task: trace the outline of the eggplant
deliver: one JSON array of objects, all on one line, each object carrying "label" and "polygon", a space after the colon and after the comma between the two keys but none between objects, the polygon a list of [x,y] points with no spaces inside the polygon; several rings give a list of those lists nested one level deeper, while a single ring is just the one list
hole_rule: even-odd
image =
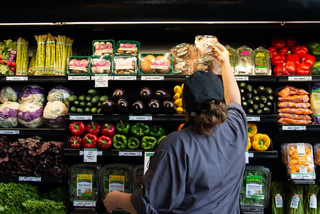
[{"label": "eggplant", "polygon": [[155,93],[156,100],[157,99],[161,101],[166,100],[167,100],[171,98],[171,96],[167,89],[166,89],[160,88],[162,89],[158,89]]},{"label": "eggplant", "polygon": [[140,91],[139,96],[142,101],[149,101],[151,99],[153,91],[152,93],[152,89],[151,89],[148,87],[144,87],[140,89]]},{"label": "eggplant", "polygon": [[117,103],[117,107],[120,113],[124,113],[128,112],[129,108],[129,103],[124,99],[122,98],[118,100]]},{"label": "eggplant", "polygon": [[111,98],[115,101],[119,101],[117,100],[121,99],[125,97],[125,90],[121,88],[116,88],[112,93]]},{"label": "eggplant", "polygon": [[103,102],[101,107],[103,111],[103,112],[107,113],[111,113],[113,111],[114,107],[114,102],[111,100],[107,100]]},{"label": "eggplant", "polygon": [[132,104],[132,108],[135,114],[140,114],[144,112],[145,108],[145,107],[142,101],[138,100],[136,101]]},{"label": "eggplant", "polygon": [[163,108],[166,113],[173,113],[174,111],[174,102],[170,100],[165,100],[162,105]]},{"label": "eggplant", "polygon": [[155,99],[151,99],[148,104],[148,108],[151,113],[155,113],[159,112],[160,108],[160,103],[159,101]]}]

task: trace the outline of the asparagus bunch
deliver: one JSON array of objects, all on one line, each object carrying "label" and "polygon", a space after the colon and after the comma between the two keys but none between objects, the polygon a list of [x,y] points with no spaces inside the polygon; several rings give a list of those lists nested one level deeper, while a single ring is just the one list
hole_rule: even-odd
[{"label": "asparagus bunch", "polygon": [[66,73],[66,56],[67,52],[66,43],[66,36],[57,35],[56,40],[56,75],[65,75]]},{"label": "asparagus bunch", "polygon": [[35,71],[36,54],[37,52],[38,51],[34,50],[32,58],[30,60],[28,72],[28,75],[34,75]]},{"label": "asparagus bunch", "polygon": [[27,75],[29,59],[28,54],[28,48],[29,42],[24,39],[21,37],[19,37],[17,43],[17,48],[16,65],[16,75]]},{"label": "asparagus bunch", "polygon": [[36,63],[35,69],[36,67],[35,75],[42,75],[44,74],[45,64],[45,57],[46,51],[45,53],[46,46],[45,46],[47,38],[47,36],[46,34],[44,35],[35,36],[36,39],[38,44],[37,50]]},{"label": "asparagus bunch", "polygon": [[74,41],[74,39],[67,38],[67,44],[66,42],[67,50],[67,54],[66,59],[68,60],[69,57],[72,56],[73,52],[72,54],[72,45]]},{"label": "asparagus bunch", "polygon": [[45,68],[45,74],[48,75],[52,75],[56,72],[54,72],[55,66],[55,37],[53,36],[49,33],[47,37],[46,48]]}]

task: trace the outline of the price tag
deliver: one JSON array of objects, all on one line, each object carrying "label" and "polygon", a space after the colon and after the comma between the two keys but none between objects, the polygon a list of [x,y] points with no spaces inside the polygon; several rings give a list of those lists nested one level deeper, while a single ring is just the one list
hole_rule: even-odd
[{"label": "price tag", "polygon": [[249,159],[248,150],[245,150],[245,163],[248,164],[249,164]]},{"label": "price tag", "polygon": [[249,76],[235,76],[236,81],[249,81]]},{"label": "price tag", "polygon": [[138,121],[151,121],[152,120],[152,116],[129,116],[129,120]]},{"label": "price tag", "polygon": [[288,76],[288,81],[312,81],[312,76]]},{"label": "price tag", "polygon": [[70,118],[68,119],[73,120],[92,120],[92,115],[70,115]]},{"label": "price tag", "polygon": [[84,148],[84,162],[95,162],[93,163],[97,162],[97,149],[90,149],[86,148],[85,150]]},{"label": "price tag", "polygon": [[317,209],[317,196],[313,194],[310,196],[310,208]]},{"label": "price tag", "polygon": [[260,121],[260,116],[247,116],[247,121]]},{"label": "price tag", "polygon": [[6,81],[28,81],[28,76],[6,76]]},{"label": "price tag", "polygon": [[20,130],[0,130],[0,134],[11,135],[19,135],[20,134]]},{"label": "price tag", "polygon": [[299,180],[307,180],[311,179],[309,180],[315,179],[315,173],[291,173],[291,179],[296,180],[294,179]]},{"label": "price tag", "polygon": [[291,126],[283,125],[282,128],[282,130],[290,130],[288,131],[295,130],[306,130],[306,126]]},{"label": "price tag", "polygon": [[73,206],[78,207],[96,207],[96,202],[94,201],[73,201]]},{"label": "price tag", "polygon": [[18,180],[21,181],[26,181],[37,182],[41,182],[41,177],[31,177],[23,176],[19,176]]},{"label": "price tag", "polygon": [[164,80],[164,76],[141,76],[141,80]]},{"label": "price tag", "polygon": [[90,80],[90,76],[68,76],[68,80],[73,81]]},{"label": "price tag", "polygon": [[248,153],[249,158],[253,158],[254,157],[254,153],[250,152],[252,153]]},{"label": "price tag", "polygon": [[[108,80],[113,80],[113,76],[109,76],[108,74]],[[91,76],[91,80],[95,80],[95,76]]]},{"label": "price tag", "polygon": [[141,152],[129,151],[119,151],[119,156],[142,156],[142,152],[140,151]]},{"label": "price tag", "polygon": [[144,155],[144,175],[145,173],[149,167],[150,157],[152,157],[154,154],[154,152],[145,152]]},{"label": "price tag", "polygon": [[96,74],[95,77],[95,87],[108,87],[108,75],[106,74]]},{"label": "price tag", "polygon": [[290,208],[297,209],[298,209],[299,200],[299,196],[297,194],[293,196],[291,201]]},{"label": "price tag", "polygon": [[[103,151],[97,151],[97,156],[102,156],[103,155]],[[84,151],[79,151],[79,155],[81,156],[84,155]]]},{"label": "price tag", "polygon": [[280,194],[276,194],[275,198],[276,204],[276,208],[283,208],[283,200],[281,195]]},{"label": "price tag", "polygon": [[113,80],[136,80],[136,76],[115,76],[114,75]]}]

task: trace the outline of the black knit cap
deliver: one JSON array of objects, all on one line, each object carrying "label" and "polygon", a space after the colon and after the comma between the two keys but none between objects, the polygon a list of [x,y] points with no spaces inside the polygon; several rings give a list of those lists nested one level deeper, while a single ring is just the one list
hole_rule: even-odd
[{"label": "black knit cap", "polygon": [[208,100],[214,100],[216,104],[218,104],[223,101],[224,95],[224,89],[223,84],[219,77],[212,73],[208,73],[204,71],[200,70],[192,74],[190,77],[186,78],[183,89],[183,96],[185,104],[186,110],[191,116],[203,112],[201,107],[204,102]]}]

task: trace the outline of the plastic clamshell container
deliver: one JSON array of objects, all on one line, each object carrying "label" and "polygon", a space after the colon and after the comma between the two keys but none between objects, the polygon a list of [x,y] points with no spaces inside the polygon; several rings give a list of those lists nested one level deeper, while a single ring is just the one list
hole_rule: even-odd
[{"label": "plastic clamshell container", "polygon": [[235,68],[236,64],[236,50],[228,45],[225,46],[226,48],[229,52],[229,58],[230,64],[232,68],[234,75],[237,75]]},{"label": "plastic clamshell container", "polygon": [[[133,56],[115,56],[113,59],[113,70],[112,74],[115,75],[136,75],[138,66],[137,63],[137,58]],[[135,72],[129,73],[118,73],[124,71],[128,71],[131,70]],[[130,66],[130,62],[128,61],[131,61],[131,68]]]},{"label": "plastic clamshell container", "polygon": [[286,148],[288,159],[288,166],[289,174],[291,179],[315,179],[315,171],[313,155],[313,148],[311,144],[307,143],[288,143]]},{"label": "plastic clamshell container", "polygon": [[[116,44],[116,48],[114,52],[115,52],[116,55],[129,56],[137,56],[139,55],[140,47],[141,43],[139,41],[127,40],[119,40]],[[137,49],[137,52],[133,54],[129,53],[122,53],[118,52],[120,47],[120,49],[122,49],[130,51],[132,50],[132,46],[134,46],[134,44]]]},{"label": "plastic clamshell container", "polygon": [[[139,75],[172,75],[173,73],[173,55],[170,53],[140,53],[139,56]],[[161,65],[153,65],[154,61],[155,60],[150,60],[150,70],[155,70],[151,73],[145,73],[141,68],[141,64],[144,58],[149,55],[151,55],[155,57],[156,59],[158,56],[162,56],[169,59],[171,62],[171,64],[167,66],[164,66],[164,68],[165,69],[159,69],[161,68]],[[166,69],[164,70],[168,70],[168,71],[164,71],[162,74],[160,71]],[[166,72],[168,73],[163,73]],[[169,70],[167,69],[171,69]]]},{"label": "plastic clamshell container", "polygon": [[254,59],[253,50],[250,48],[246,46],[242,46],[238,48],[236,52],[236,71],[237,75],[253,75],[254,73]]},{"label": "plastic clamshell container", "polygon": [[213,55],[214,52],[213,52],[212,48],[218,46],[218,41],[217,37],[216,37],[212,35],[197,35],[195,38],[195,42],[194,42],[197,49],[200,50],[201,53],[208,55]]},{"label": "plastic clamshell container", "polygon": [[252,212],[263,211],[268,205],[270,195],[271,181],[271,173],[270,169],[260,166],[252,166],[246,165],[242,183],[240,195],[240,203],[241,211],[250,211]]},{"label": "plastic clamshell container", "polygon": [[320,165],[320,143],[316,144],[314,146],[314,157],[315,163],[316,165]]},{"label": "plastic clamshell container", "polygon": [[137,191],[135,190],[141,189],[143,174],[144,176],[144,165],[140,165],[136,166],[133,170],[132,177],[133,182],[132,183],[132,192]]},{"label": "plastic clamshell container", "polygon": [[258,48],[254,50],[254,66],[255,64],[254,71],[254,75],[270,75],[272,74],[271,63],[270,58],[269,51],[262,47],[258,47]]},{"label": "plastic clamshell container", "polygon": [[[70,75],[90,75],[91,73],[89,69],[89,56],[71,56],[68,58],[67,69],[67,74]],[[85,67],[82,66],[80,67],[75,66],[71,65],[71,66],[69,65],[71,60],[74,60],[72,59],[79,60],[87,60],[87,66]],[[74,73],[70,71],[75,70],[76,70],[79,69],[79,71],[84,71],[81,73]],[[85,70],[87,71],[89,72],[85,72]]]},{"label": "plastic clamshell container", "polygon": [[[93,40],[92,43],[92,55],[113,55],[115,52],[115,41],[112,39],[108,39],[104,40]],[[97,46],[93,45],[97,42],[100,43],[111,43],[112,52],[106,51],[99,51],[98,49],[96,53],[96,46],[99,49],[99,48],[103,49],[106,47],[101,46],[102,45],[104,44],[99,44],[100,46]],[[99,54],[99,52],[102,52],[102,54]]]},{"label": "plastic clamshell container", "polygon": [[[92,75],[99,74],[112,74],[113,68],[113,57],[110,55],[96,56],[98,55],[91,55],[89,61],[89,70]],[[108,63],[99,63],[92,62],[96,60],[106,60],[110,62]]]},{"label": "plastic clamshell container", "polygon": [[74,205],[78,202],[85,202],[98,205],[97,204],[99,200],[99,175],[100,165],[92,163],[89,164],[83,163],[79,164],[72,165],[69,169],[69,184],[70,200]]}]

